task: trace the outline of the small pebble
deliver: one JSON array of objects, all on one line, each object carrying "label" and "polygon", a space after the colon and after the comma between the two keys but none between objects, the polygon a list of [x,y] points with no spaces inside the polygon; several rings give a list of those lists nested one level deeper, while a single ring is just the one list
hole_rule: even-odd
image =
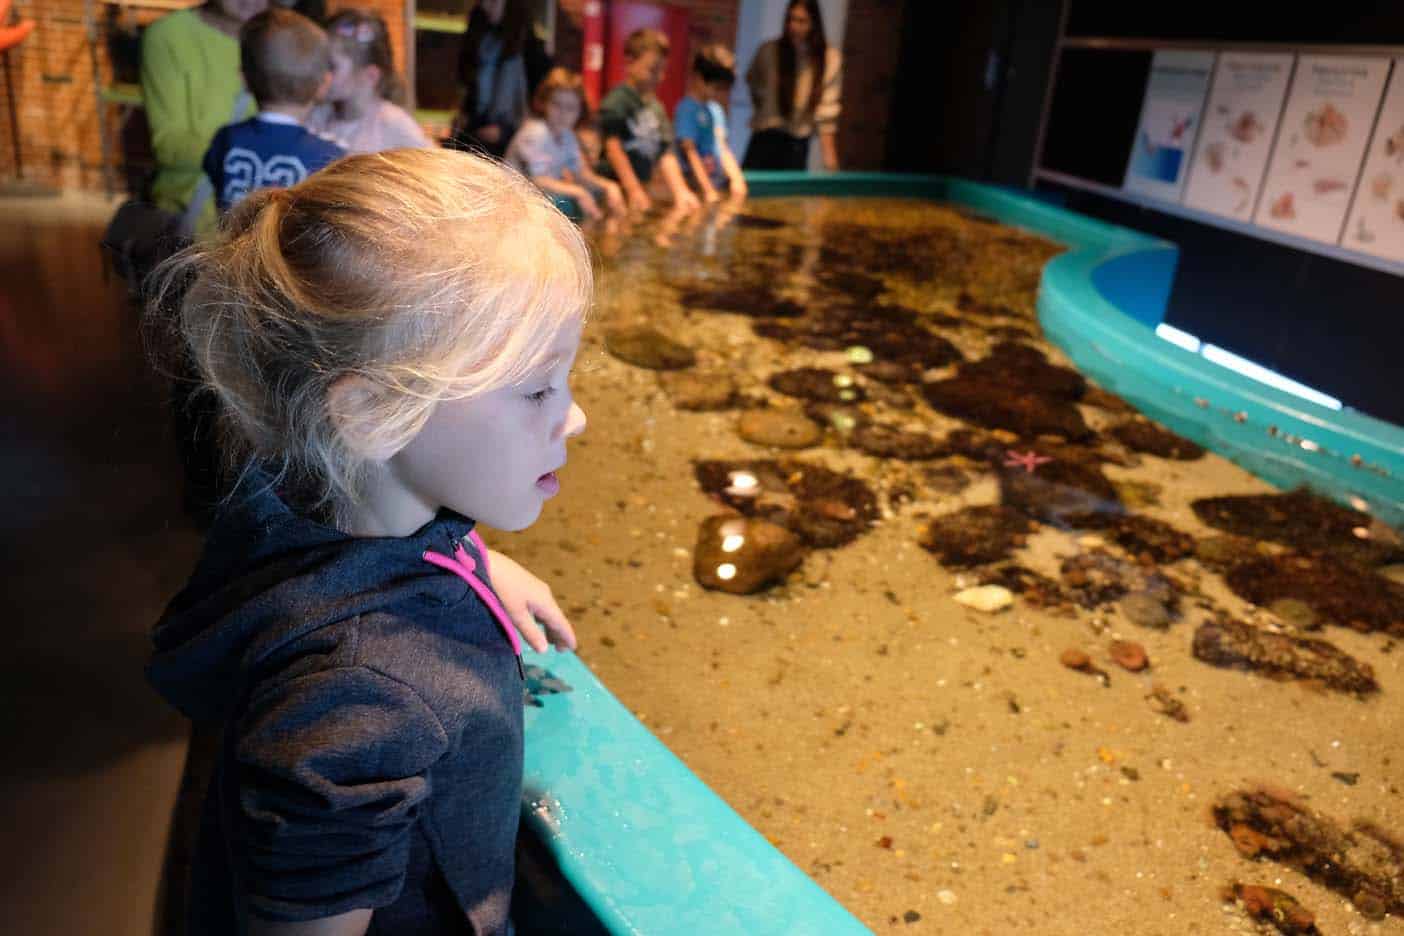
[{"label": "small pebble", "polygon": [[1014,601],[1012,592],[1002,586],[988,585],[964,589],[953,596],[956,603],[987,613],[994,613],[1008,608]]},{"label": "small pebble", "polygon": [[1294,598],[1282,598],[1274,601],[1268,606],[1268,610],[1288,625],[1299,630],[1306,630],[1311,628],[1316,621],[1316,614],[1313,608],[1305,602]]},{"label": "small pebble", "polygon": [[1078,670],[1085,669],[1090,663],[1090,657],[1084,652],[1075,648],[1068,648],[1061,653],[1060,658],[1061,664],[1071,669]]},{"label": "small pebble", "polygon": [[937,894],[937,898],[940,903],[947,906],[954,905],[957,901],[957,897],[954,892],[948,889],[942,889]]},{"label": "small pebble", "polygon": [[1132,623],[1142,627],[1159,630],[1164,629],[1170,624],[1170,614],[1164,603],[1158,597],[1142,592],[1127,595],[1118,603],[1122,612]]},{"label": "small pebble", "polygon": [[1139,672],[1149,667],[1149,659],[1143,646],[1133,641],[1116,640],[1112,642],[1109,652],[1112,660],[1118,665],[1131,672]]},{"label": "small pebble", "polygon": [[875,359],[872,351],[866,347],[862,346],[850,346],[845,352],[848,360],[855,364],[866,364],[870,363]]}]

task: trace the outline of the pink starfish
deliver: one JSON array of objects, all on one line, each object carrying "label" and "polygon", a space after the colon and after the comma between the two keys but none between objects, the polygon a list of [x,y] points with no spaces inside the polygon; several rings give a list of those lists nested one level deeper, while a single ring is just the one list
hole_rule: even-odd
[{"label": "pink starfish", "polygon": [[1022,453],[1012,450],[1007,450],[1005,460],[1003,464],[1006,467],[1022,467],[1031,475],[1039,465],[1053,461],[1052,457],[1040,455],[1032,450]]}]

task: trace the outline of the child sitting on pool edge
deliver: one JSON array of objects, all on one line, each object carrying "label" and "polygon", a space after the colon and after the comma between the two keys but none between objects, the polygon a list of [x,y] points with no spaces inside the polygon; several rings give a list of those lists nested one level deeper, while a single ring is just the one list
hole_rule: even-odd
[{"label": "child sitting on pool edge", "polygon": [[734,198],[745,198],[747,186],[738,163],[729,145],[725,106],[735,80],[734,56],[725,46],[714,44],[703,48],[695,55],[686,95],[679,101],[674,113],[674,128],[684,175],[689,183],[697,186],[706,202],[719,201],[719,190],[727,189]]},{"label": "child sitting on pool edge", "polygon": [[432,143],[413,117],[404,108],[406,98],[403,80],[395,69],[387,25],[379,14],[357,10],[342,10],[327,22],[333,79],[325,99],[311,114],[309,126],[335,140],[350,153],[362,153],[409,147],[430,147]]},{"label": "child sitting on pool edge", "polygon": [[667,37],[657,29],[646,28],[633,31],[625,40],[626,78],[606,95],[600,105],[599,120],[605,154],[597,169],[600,175],[619,181],[631,210],[646,211],[652,207],[652,198],[646,190],[657,168],[677,210],[694,211],[700,204],[685,182],[672,147],[672,126],[665,109],[655,94],[666,66],[670,46]]},{"label": "child sitting on pool edge", "polygon": [[584,109],[583,82],[579,73],[557,67],[549,72],[533,96],[532,109],[534,116],[528,119],[514,136],[507,149],[505,161],[527,175],[548,194],[573,199],[587,218],[602,217],[601,198],[612,215],[626,211],[620,187],[614,181],[598,176],[582,157],[580,145],[574,131]]},{"label": "child sitting on pool edge", "polygon": [[474,524],[518,531],[532,524],[557,489],[568,442],[586,426],[568,383],[593,287],[589,254],[578,229],[521,176],[477,156],[440,149],[404,149],[345,158],[291,189],[255,192],[234,210],[212,243],[176,257],[164,268],[153,315],[188,282],[171,324],[218,403],[225,452],[244,469],[215,522],[194,575],[155,628],[149,678],[188,717],[222,726],[222,739],[194,862],[188,933],[507,933],[523,772],[523,680],[517,626],[538,650],[547,646],[530,613],[544,619],[557,646],[574,647],[574,634],[549,597],[505,610],[491,585],[525,572],[483,546]]}]

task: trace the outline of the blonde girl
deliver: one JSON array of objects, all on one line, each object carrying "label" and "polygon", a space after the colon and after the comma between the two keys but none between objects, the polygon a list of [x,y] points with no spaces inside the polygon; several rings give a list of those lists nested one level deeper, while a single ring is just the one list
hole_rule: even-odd
[{"label": "blonde girl", "polygon": [[430,147],[432,143],[412,115],[405,110],[406,95],[403,81],[396,70],[386,22],[380,15],[372,12],[350,9],[335,14],[327,23],[332,65],[332,78],[326,101],[315,110],[309,120],[309,127],[332,138],[350,153],[365,153],[405,147]]},{"label": "blonde girl", "polygon": [[201,562],[154,632],[150,680],[189,717],[222,726],[222,744],[196,853],[189,933],[505,933],[522,781],[522,680],[517,629],[541,650],[546,638],[527,620],[543,616],[557,646],[574,646],[574,636],[547,593],[513,604],[504,582],[531,576],[483,546],[474,522],[514,531],[530,525],[557,490],[568,443],[586,424],[568,383],[593,282],[581,234],[527,180],[497,164],[459,151],[419,149],[346,157],[293,188],[256,192],[237,206],[216,239],[167,265],[156,309],[170,306],[173,329],[218,402],[224,450],[242,474],[212,527]]}]

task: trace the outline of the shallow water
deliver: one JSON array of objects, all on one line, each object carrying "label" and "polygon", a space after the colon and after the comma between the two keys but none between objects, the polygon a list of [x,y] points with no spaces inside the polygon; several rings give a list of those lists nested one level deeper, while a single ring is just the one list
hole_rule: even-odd
[{"label": "shallow water", "polygon": [[[550,581],[581,635],[581,656],[638,716],[742,815],[871,928],[935,932],[1164,933],[1252,931],[1243,909],[1220,899],[1231,882],[1283,887],[1305,905],[1324,932],[1404,932],[1396,917],[1369,923],[1347,896],[1374,913],[1371,895],[1339,894],[1285,865],[1246,858],[1210,816],[1214,803],[1261,780],[1295,793],[1320,814],[1404,831],[1404,714],[1398,704],[1404,599],[1390,579],[1404,555],[1390,530],[1315,501],[1209,502],[1203,498],[1271,494],[1271,488],[1219,457],[1150,431],[1116,400],[1085,384],[1039,333],[1033,307],[1039,272],[1057,245],[929,202],[867,199],[758,199],[738,219],[596,237],[601,288],[574,385],[591,427],[573,446],[561,493],[532,530],[494,542]],[[976,610],[964,590],[992,583],[1001,610]],[[1200,657],[1273,669],[1277,678],[1204,662]],[[1150,666],[1131,673],[1138,657],[1115,641],[1139,644]],[[762,586],[747,596],[714,588]]]}]

